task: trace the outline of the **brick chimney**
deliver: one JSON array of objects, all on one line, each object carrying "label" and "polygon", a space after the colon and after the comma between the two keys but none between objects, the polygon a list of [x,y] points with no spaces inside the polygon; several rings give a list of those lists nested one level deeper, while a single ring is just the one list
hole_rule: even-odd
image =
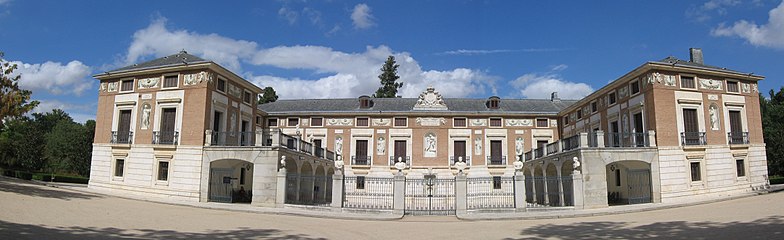
[{"label": "brick chimney", "polygon": [[690,62],[701,64],[704,64],[704,60],[701,48],[690,48]]}]

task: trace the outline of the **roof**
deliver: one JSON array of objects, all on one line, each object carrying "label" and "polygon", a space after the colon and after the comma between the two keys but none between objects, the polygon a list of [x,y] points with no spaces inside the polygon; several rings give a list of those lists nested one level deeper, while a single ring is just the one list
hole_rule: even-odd
[{"label": "roof", "polygon": [[576,102],[576,100],[560,100],[552,101],[548,99],[502,99],[498,109],[490,109],[485,106],[487,99],[451,98],[444,98],[444,103],[449,109],[445,111],[431,110],[413,110],[418,100],[417,98],[372,98],[373,104],[370,108],[359,109],[359,100],[355,98],[350,99],[314,99],[292,100],[279,100],[275,102],[259,105],[259,109],[270,114],[322,113],[379,113],[390,112],[388,113],[409,112],[413,113],[420,112],[427,112],[432,113],[443,112],[445,113],[456,112],[489,113],[496,114],[500,113],[513,114],[556,114],[561,110]]},{"label": "roof", "polygon": [[170,66],[186,65],[190,64],[203,63],[210,62],[208,61],[193,55],[189,54],[185,51],[180,51],[179,53],[163,57],[145,62],[135,64],[112,70],[105,73],[113,73],[130,71],[137,70]]},{"label": "roof", "polygon": [[650,61],[653,63],[657,63],[684,67],[697,68],[717,71],[745,75],[753,75],[753,73],[747,73],[739,71],[729,69],[722,67],[713,66],[679,59],[673,56],[669,56],[659,61]]}]

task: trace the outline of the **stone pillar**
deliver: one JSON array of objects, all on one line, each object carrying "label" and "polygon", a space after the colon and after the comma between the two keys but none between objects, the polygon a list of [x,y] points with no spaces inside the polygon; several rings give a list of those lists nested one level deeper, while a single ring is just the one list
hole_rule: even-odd
[{"label": "stone pillar", "polygon": [[458,217],[467,213],[467,176],[463,173],[459,173],[456,177],[455,186],[456,213]]},{"label": "stone pillar", "polygon": [[596,133],[597,147],[602,148],[606,147],[605,146],[605,142],[604,140],[605,136],[603,131],[601,130],[600,130],[596,131]]},{"label": "stone pillar", "polygon": [[343,206],[344,177],[343,173],[338,169],[333,175],[332,180],[332,191],[331,208],[336,211],[340,211]]},{"label": "stone pillar", "polygon": [[548,205],[549,205],[549,198],[548,179],[546,169],[545,170],[544,165],[542,165],[543,181],[543,192],[544,190],[543,197],[544,202],[541,204]]},{"label": "stone pillar", "polygon": [[205,135],[204,146],[211,146],[212,132],[212,130],[205,130]]},{"label": "stone pillar", "polygon": [[257,130],[255,133],[255,139],[254,146],[263,146],[264,139],[263,136],[263,130]]},{"label": "stone pillar", "polygon": [[584,132],[580,132],[582,133],[579,133],[579,148],[587,148],[588,146],[588,133]]},{"label": "stone pillar", "polygon": [[276,207],[280,208],[284,207],[287,191],[286,184],[287,186],[286,180],[287,182],[286,174],[287,176],[287,170],[284,168],[280,168],[277,174],[277,180],[276,199],[275,203]]},{"label": "stone pillar", "polygon": [[649,130],[648,133],[648,142],[650,147],[656,147],[656,134],[654,130]]},{"label": "stone pillar", "polygon": [[531,184],[532,196],[532,200],[531,198],[532,203],[537,203],[537,199],[536,182],[536,178],[537,180],[535,173],[535,165],[531,164],[534,165],[530,168],[532,169],[531,172],[532,179],[531,180],[532,186]]},{"label": "stone pillar", "polygon": [[272,140],[272,144],[270,144],[274,147],[279,147],[281,146],[280,139],[280,135],[281,131],[278,129],[270,129],[270,137]]},{"label": "stone pillar", "polygon": [[559,169],[557,169],[557,177],[559,196],[559,206],[565,206],[564,199],[564,193],[562,177],[561,170]]},{"label": "stone pillar", "polygon": [[525,176],[522,171],[516,171],[514,178],[514,189],[515,211],[526,211],[526,203]]},{"label": "stone pillar", "polygon": [[404,214],[405,198],[405,183],[406,179],[402,172],[398,172],[394,177],[393,182],[394,180],[393,193],[393,214],[402,216]]},{"label": "stone pillar", "polygon": [[584,202],[583,181],[583,177],[581,172],[579,171],[573,171],[572,176],[572,183],[573,187],[572,196],[574,207],[576,209],[583,209],[584,207]]}]

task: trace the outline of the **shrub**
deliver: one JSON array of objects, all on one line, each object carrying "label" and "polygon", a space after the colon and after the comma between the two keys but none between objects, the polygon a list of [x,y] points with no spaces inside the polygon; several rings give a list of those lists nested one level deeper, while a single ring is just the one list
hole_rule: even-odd
[{"label": "shrub", "polygon": [[771,185],[776,184],[784,184],[784,176],[773,176],[769,178],[769,181]]},{"label": "shrub", "polygon": [[[54,178],[54,182],[72,183],[87,184],[89,180],[89,178],[87,178],[78,176],[56,175],[55,173]],[[33,175],[33,179],[47,182],[52,181],[52,174],[50,173],[37,173]]]}]

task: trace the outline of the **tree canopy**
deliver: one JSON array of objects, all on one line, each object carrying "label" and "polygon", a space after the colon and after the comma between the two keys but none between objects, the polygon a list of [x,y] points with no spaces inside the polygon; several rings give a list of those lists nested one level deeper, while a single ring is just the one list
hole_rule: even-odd
[{"label": "tree canopy", "polygon": [[0,51],[0,127],[7,118],[12,117],[18,117],[28,112],[38,105],[39,101],[30,101],[31,91],[20,89],[18,85],[21,75],[13,76],[13,71],[17,69],[17,66],[3,59],[4,53]]},{"label": "tree canopy", "polygon": [[770,176],[778,175],[779,176],[784,176],[784,87],[781,87],[779,91],[770,90],[769,95],[771,99],[767,99],[760,93],[760,101],[762,117],[763,131],[764,140],[766,145],[766,149],[768,165],[768,171]]},{"label": "tree canopy", "polygon": [[389,56],[385,62],[381,69],[382,73],[378,76],[380,80],[382,86],[378,88],[378,89],[374,95],[373,93],[373,97],[380,98],[393,98],[397,97],[398,89],[403,86],[403,82],[395,82],[400,78],[397,74],[397,70],[399,66],[396,62],[394,56]]},{"label": "tree canopy", "polygon": [[258,100],[258,104],[263,104],[267,103],[274,102],[278,99],[276,92],[273,88],[268,86],[263,89],[263,93],[261,95]]}]

